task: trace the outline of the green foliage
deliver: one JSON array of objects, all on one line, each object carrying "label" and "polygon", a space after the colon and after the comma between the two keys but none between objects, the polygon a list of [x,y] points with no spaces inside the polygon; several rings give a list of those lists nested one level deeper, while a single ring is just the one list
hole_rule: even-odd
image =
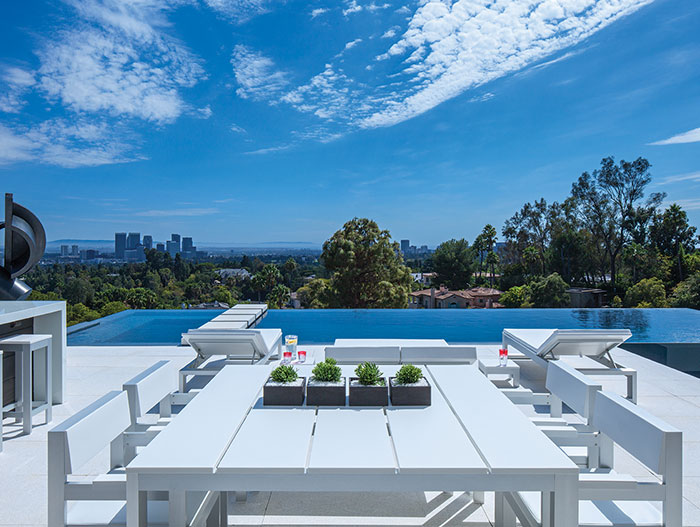
[{"label": "green foliage", "polygon": [[625,298],[625,307],[666,307],[666,293],[663,283],[657,278],[641,279],[639,282],[628,289]]},{"label": "green foliage", "polygon": [[619,308],[623,307],[623,303],[621,297],[616,295],[617,296],[614,296],[610,304],[611,307],[615,308]]},{"label": "green foliage", "polygon": [[271,372],[270,377],[274,382],[281,383],[290,383],[296,381],[298,377],[298,372],[293,366],[289,365],[280,365]]},{"label": "green foliage", "polygon": [[128,309],[128,306],[122,302],[118,301],[109,302],[102,306],[100,310],[100,316],[103,317],[117,313]]},{"label": "green foliage", "polygon": [[365,218],[354,218],[348,222],[328,240],[324,243],[322,257],[326,269],[331,273],[331,294],[333,307],[357,308],[405,308],[408,304],[408,294],[411,289],[410,269],[403,265],[398,244],[392,241],[389,231],[380,229],[375,222]]},{"label": "green foliage", "polygon": [[568,286],[558,273],[552,273],[546,277],[535,279],[529,284],[530,292],[530,299],[534,307],[541,308],[557,308],[568,307],[570,304],[570,298],[567,292]]},{"label": "green foliage", "polygon": [[453,239],[442,243],[437,247],[432,257],[432,268],[437,274],[435,281],[437,285],[444,285],[451,289],[463,289],[469,287],[472,274],[472,266],[473,256],[467,241],[463,239],[458,240]]},{"label": "green foliage", "polygon": [[270,293],[278,283],[282,280],[282,276],[278,268],[273,264],[266,264],[252,277],[252,287],[259,292],[266,295]]},{"label": "green foliage", "polygon": [[369,362],[362,362],[355,368],[355,373],[360,383],[366,386],[371,386],[384,385],[385,381],[383,377],[383,374],[375,363]]},{"label": "green foliage", "polygon": [[396,382],[399,384],[414,384],[418,382],[423,376],[421,368],[415,366],[411,364],[404,364],[399,370],[396,375]]},{"label": "green foliage", "polygon": [[673,291],[670,301],[670,305],[673,307],[683,307],[687,308],[700,309],[700,272],[696,272],[680,283],[679,283]]},{"label": "green foliage", "polygon": [[153,309],[158,307],[158,298],[155,292],[145,288],[140,287],[129,290],[126,296],[126,303],[135,309]]},{"label": "green foliage", "polygon": [[83,322],[94,320],[101,317],[100,313],[87,307],[81,303],[67,306],[67,325],[70,326]]},{"label": "green foliage", "polygon": [[315,379],[322,382],[339,382],[342,375],[342,371],[340,367],[336,365],[336,360],[332,358],[328,357],[322,362],[317,363],[312,371],[312,373]]},{"label": "green foliage", "polygon": [[509,308],[519,308],[528,302],[531,293],[530,288],[526,285],[522,286],[513,286],[502,294],[498,302]]},{"label": "green foliage", "polygon": [[290,291],[288,287],[282,284],[278,284],[274,286],[274,287],[266,297],[266,301],[271,309],[278,309],[284,306],[289,302],[290,298]]},{"label": "green foliage", "polygon": [[327,308],[333,302],[329,279],[317,278],[310,281],[305,285],[299,288],[296,292],[302,307],[307,308]]},{"label": "green foliage", "polygon": [[35,290],[33,290],[29,296],[28,300],[33,301],[57,301],[62,300],[57,293],[52,291],[45,293]]}]

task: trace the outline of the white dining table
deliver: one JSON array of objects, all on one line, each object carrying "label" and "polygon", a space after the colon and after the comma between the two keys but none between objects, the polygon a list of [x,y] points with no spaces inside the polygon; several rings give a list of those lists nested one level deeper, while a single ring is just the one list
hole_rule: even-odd
[{"label": "white dining table", "polygon": [[[578,519],[578,467],[480,372],[476,365],[442,365],[422,366],[425,376],[432,386],[432,405],[425,407],[306,407],[263,407],[261,390],[272,368],[268,365],[231,365],[224,368],[127,467],[127,527],[144,526],[147,491],[169,491],[170,526],[185,527],[185,492],[207,490],[225,492],[264,491],[345,491],[350,492],[475,491],[542,491],[544,525],[575,527]],[[399,365],[380,366],[386,376],[394,375]],[[310,376],[312,366],[299,365],[300,375]],[[343,366],[343,375],[352,376],[353,366]]]}]

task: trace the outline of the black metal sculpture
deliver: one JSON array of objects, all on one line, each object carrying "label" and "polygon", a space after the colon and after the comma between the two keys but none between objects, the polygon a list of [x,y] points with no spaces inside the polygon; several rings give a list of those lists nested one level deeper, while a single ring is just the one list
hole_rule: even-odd
[{"label": "black metal sculpture", "polygon": [[5,219],[0,224],[0,229],[4,229],[4,262],[0,269],[0,300],[23,300],[27,298],[32,290],[28,285],[17,278],[30,270],[40,261],[44,253],[46,245],[46,238],[45,231],[41,223],[33,213],[24,207],[14,202],[12,193],[6,193],[5,198]]}]

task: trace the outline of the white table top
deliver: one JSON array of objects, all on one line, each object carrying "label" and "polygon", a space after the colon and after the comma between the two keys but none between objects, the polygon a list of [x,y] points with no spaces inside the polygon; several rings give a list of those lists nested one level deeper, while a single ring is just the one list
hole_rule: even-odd
[{"label": "white table top", "polygon": [[[262,407],[259,395],[272,367],[256,365],[235,365],[225,367],[126,468],[133,472],[184,474],[188,473],[277,475],[298,474],[304,476],[339,474],[422,474],[429,475],[509,473],[541,473],[578,472],[577,467],[474,366],[424,366],[423,371],[432,386],[432,405],[428,407],[406,407],[368,408]],[[381,367],[387,377],[393,375],[399,365]],[[298,366],[301,375],[310,376],[312,366]],[[344,375],[351,376],[354,367],[342,367]]]}]

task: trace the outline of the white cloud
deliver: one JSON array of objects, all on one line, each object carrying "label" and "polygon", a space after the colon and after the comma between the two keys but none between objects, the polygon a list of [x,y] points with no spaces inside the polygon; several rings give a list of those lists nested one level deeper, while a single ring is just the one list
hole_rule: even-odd
[{"label": "white cloud", "polygon": [[398,31],[401,27],[395,26],[384,32],[386,33],[382,34],[381,38],[392,38],[396,36]]},{"label": "white cloud", "polygon": [[581,41],[621,17],[632,13],[653,0],[545,0],[533,8],[529,3],[458,0],[450,4],[435,0],[427,0],[418,8],[401,39],[378,58],[382,60],[409,56],[409,64],[403,68],[403,73],[416,82],[414,86],[383,99],[381,107],[359,123],[364,127],[389,126],[418,115],[471,88],[520,69],[546,57],[557,51]]},{"label": "white cloud", "polygon": [[358,44],[362,42],[363,38],[358,38],[353,40],[346,43],[344,47],[344,51],[346,51],[354,47]]},{"label": "white cloud", "polygon": [[191,87],[206,77],[199,60],[176,39],[163,32],[168,25],[166,14],[171,5],[162,0],[140,1],[91,0],[72,3],[84,19],[57,33],[57,38],[46,41],[38,53],[41,63],[38,73],[39,87],[49,99],[57,101],[77,112],[107,112],[112,115],[134,117],[162,124],[172,122],[188,108],[180,93],[180,89]]},{"label": "white cloud", "polygon": [[232,20],[241,24],[254,17],[268,12],[269,11],[272,0],[202,0],[205,5]]},{"label": "white cloud", "polygon": [[379,4],[372,2],[365,4],[360,4],[355,0],[346,0],[345,2],[346,8],[341,12],[345,16],[351,14],[360,12],[364,10],[372,12],[389,8],[392,5],[388,3]]},{"label": "white cloud", "polygon": [[683,174],[671,176],[666,177],[657,184],[661,185],[672,184],[681,182],[694,181],[700,181],[700,172],[696,172]]},{"label": "white cloud", "polygon": [[244,152],[244,154],[249,155],[264,155],[269,153],[273,153],[288,150],[293,146],[290,144],[284,144],[282,145],[258,149],[252,151]]},{"label": "white cloud", "polygon": [[342,121],[352,117],[348,112],[356,112],[355,106],[362,96],[361,92],[354,86],[354,82],[341,71],[337,71],[331,64],[326,64],[325,71],[315,76],[306,84],[296,88],[282,97],[282,101],[290,104],[300,111],[311,113],[322,119]]},{"label": "white cloud", "polygon": [[285,89],[289,82],[287,73],[278,69],[273,61],[262,54],[243,45],[237,45],[234,49],[231,61],[236,79],[239,86],[236,92],[240,97],[256,100],[265,100],[272,101]]},{"label": "white cloud", "polygon": [[248,133],[247,132],[244,128],[234,123],[230,126],[230,130],[235,133],[244,134]]},{"label": "white cloud", "polygon": [[8,128],[0,124],[0,166],[17,162],[31,160],[33,156],[34,145],[31,140],[21,135],[18,135]]},{"label": "white cloud", "polygon": [[215,214],[219,212],[219,209],[215,208],[182,208],[180,209],[170,209],[160,210],[158,209],[136,212],[132,215],[142,217],[181,217],[202,216]]},{"label": "white cloud", "polygon": [[358,4],[357,0],[349,0],[351,1],[346,1],[346,6],[347,6],[342,12],[344,16],[358,12],[362,11],[363,7],[362,6]]},{"label": "white cloud", "polygon": [[680,206],[685,210],[700,210],[700,198],[688,198],[690,199],[672,200],[666,200],[669,205],[674,203]]},{"label": "white cloud", "polygon": [[11,130],[0,125],[0,164],[7,164],[22,161],[31,161],[68,168],[72,168],[128,162],[143,158],[131,153],[133,148],[129,143],[129,134],[103,122],[98,124],[85,119],[70,120],[54,119],[45,121],[31,128],[23,130]]},{"label": "white cloud", "polygon": [[680,134],[675,135],[667,139],[662,140],[650,143],[648,144],[657,146],[664,145],[678,144],[682,144],[700,142],[700,128],[696,128]]},{"label": "white cloud", "polygon": [[313,19],[329,11],[329,9],[327,8],[317,8],[312,10],[310,14],[312,19]]},{"label": "white cloud", "polygon": [[208,119],[213,115],[213,111],[211,109],[210,105],[207,105],[204,107],[196,109],[195,114],[198,117],[202,119]]},{"label": "white cloud", "polygon": [[34,74],[18,67],[7,67],[0,71],[0,79],[5,86],[4,93],[0,92],[0,111],[8,113],[18,113],[25,104],[23,97],[36,82]]}]

